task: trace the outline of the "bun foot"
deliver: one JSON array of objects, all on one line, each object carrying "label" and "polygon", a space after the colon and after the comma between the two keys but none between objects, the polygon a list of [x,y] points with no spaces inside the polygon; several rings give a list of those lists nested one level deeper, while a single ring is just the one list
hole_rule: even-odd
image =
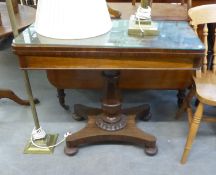
[{"label": "bun foot", "polygon": [[144,148],[145,150],[146,155],[151,156],[153,156],[157,154],[158,150],[157,146],[153,147],[146,147]]},{"label": "bun foot", "polygon": [[74,155],[78,152],[78,148],[77,147],[73,147],[69,148],[70,147],[65,146],[64,151],[65,154],[69,156],[73,156]]}]

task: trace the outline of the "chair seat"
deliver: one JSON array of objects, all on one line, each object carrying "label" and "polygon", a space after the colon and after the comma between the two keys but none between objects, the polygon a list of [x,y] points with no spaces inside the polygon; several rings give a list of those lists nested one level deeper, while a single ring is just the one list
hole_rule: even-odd
[{"label": "chair seat", "polygon": [[216,105],[216,74],[215,74],[211,71],[207,71],[206,73],[202,73],[201,77],[200,78],[194,77],[194,81],[196,86],[196,91],[197,97],[199,100],[199,101],[208,105]]}]

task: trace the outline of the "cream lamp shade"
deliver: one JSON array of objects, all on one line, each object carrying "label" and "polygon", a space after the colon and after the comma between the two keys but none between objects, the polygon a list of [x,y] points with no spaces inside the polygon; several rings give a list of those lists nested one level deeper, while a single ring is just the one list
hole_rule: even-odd
[{"label": "cream lamp shade", "polygon": [[38,0],[38,3],[36,15],[35,28],[36,32],[43,36],[59,39],[81,39],[93,37],[103,34],[107,32],[112,28],[112,24],[108,10],[107,5],[105,0]]}]

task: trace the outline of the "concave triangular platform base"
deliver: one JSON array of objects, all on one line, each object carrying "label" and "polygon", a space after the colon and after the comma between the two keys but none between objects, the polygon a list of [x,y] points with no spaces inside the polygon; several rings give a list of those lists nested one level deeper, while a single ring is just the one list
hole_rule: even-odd
[{"label": "concave triangular platform base", "polygon": [[[81,145],[88,144],[92,144],[102,142],[123,142],[136,144],[144,148],[147,155],[154,155],[157,153],[156,138],[152,135],[148,134],[136,127],[136,115],[132,114],[128,114],[130,115],[127,115],[127,123],[125,127],[123,129],[115,131],[109,131],[99,128],[96,124],[96,120],[98,116],[99,115],[89,115],[88,117],[88,121],[86,127],[75,133],[67,137],[66,141],[65,154],[70,155],[70,156],[75,155],[78,151],[78,146]],[[98,112],[100,110],[98,109],[94,109]],[[148,110],[148,106],[146,106],[147,111]]]}]

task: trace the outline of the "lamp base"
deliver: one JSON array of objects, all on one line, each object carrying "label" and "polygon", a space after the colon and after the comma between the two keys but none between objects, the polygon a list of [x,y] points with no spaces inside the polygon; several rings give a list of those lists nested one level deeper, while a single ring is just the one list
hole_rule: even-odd
[{"label": "lamp base", "polygon": [[[140,20],[140,24],[139,26],[139,21],[136,19],[134,15],[132,15],[129,21],[128,31],[128,35],[135,36],[141,36],[139,37],[148,36],[155,36],[159,35],[159,31],[158,28],[157,23],[153,22],[150,20]],[[141,29],[142,27],[142,31]]]},{"label": "lamp base", "polygon": [[[151,25],[152,23],[152,21],[150,20],[144,20],[140,19],[140,21],[136,19],[133,19],[131,20],[135,20],[135,24],[139,25],[139,23],[142,25]],[[132,16],[134,16],[133,14]]]},{"label": "lamp base", "polygon": [[[31,143],[31,139],[27,145],[26,145],[24,150],[24,154],[52,154],[54,150],[54,147],[50,148],[39,148],[35,146]],[[57,138],[58,138],[58,134],[48,134],[47,133],[46,138],[34,141],[35,143],[36,144],[42,147],[45,147],[56,144]]]}]

